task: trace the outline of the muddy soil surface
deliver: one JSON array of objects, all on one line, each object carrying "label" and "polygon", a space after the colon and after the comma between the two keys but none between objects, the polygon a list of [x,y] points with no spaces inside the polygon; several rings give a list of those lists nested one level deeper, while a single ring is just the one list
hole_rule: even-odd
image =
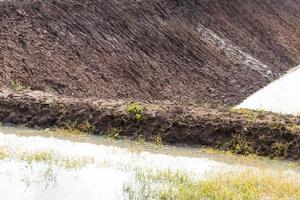
[{"label": "muddy soil surface", "polygon": [[276,78],[281,74],[300,63],[300,0],[294,0],[190,0],[145,0],[141,1],[131,0],[19,0],[5,0],[0,2],[0,86],[8,86],[14,82],[33,89],[55,91],[61,94],[78,97],[89,96],[104,98],[127,98],[160,100],[164,99],[197,101],[202,102],[221,102],[227,104],[235,104]]},{"label": "muddy soil surface", "polygon": [[98,135],[105,135],[117,137],[123,137],[135,139],[143,139],[156,142],[160,141],[167,144],[181,144],[212,147],[224,150],[229,150],[235,153],[244,154],[255,154],[264,156],[288,158],[289,159],[300,159],[300,120],[298,117],[286,116],[270,113],[245,110],[233,110],[226,108],[217,108],[200,105],[182,105],[168,102],[142,103],[145,109],[139,118],[133,113],[128,113],[128,106],[132,103],[128,101],[121,101],[72,98],[53,95],[42,92],[34,91],[13,92],[3,89],[0,93],[0,121],[6,124],[14,124],[45,128],[52,127],[68,128],[77,129]]}]

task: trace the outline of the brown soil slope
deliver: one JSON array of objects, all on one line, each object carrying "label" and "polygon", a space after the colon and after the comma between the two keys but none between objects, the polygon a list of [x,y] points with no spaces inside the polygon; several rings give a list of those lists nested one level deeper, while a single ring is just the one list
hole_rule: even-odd
[{"label": "brown soil slope", "polygon": [[189,100],[219,102],[230,104],[237,103],[250,94],[268,83],[290,68],[300,63],[300,0],[165,0],[32,0],[0,1],[0,86],[8,86],[11,81],[17,81],[24,86],[39,89],[51,88],[62,94],[77,96],[94,96],[104,98],[171,99],[176,100]]}]

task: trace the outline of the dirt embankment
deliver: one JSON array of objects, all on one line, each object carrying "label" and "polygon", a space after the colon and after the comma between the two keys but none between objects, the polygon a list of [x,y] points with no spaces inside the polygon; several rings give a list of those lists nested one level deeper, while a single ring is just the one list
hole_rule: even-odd
[{"label": "dirt embankment", "polygon": [[231,111],[226,108],[214,108],[196,105],[181,105],[166,102],[162,103],[142,104],[142,109],[138,106],[125,101],[114,101],[86,99],[74,99],[67,97],[63,97],[55,96],[41,92],[36,92],[26,91],[16,93],[4,90],[0,92],[0,122],[26,125],[32,127],[68,127],[77,128],[83,131],[87,131],[99,135],[107,135],[116,137],[141,138],[152,141],[159,141],[170,144],[202,145],[243,154],[254,154],[273,157],[280,157],[292,159],[300,159],[300,118],[289,116],[283,116],[270,113],[247,111],[248,110]]},{"label": "dirt embankment", "polygon": [[53,90],[69,96],[94,96],[102,98],[169,99],[176,100],[187,100],[203,102],[220,102],[233,105],[268,83],[290,68],[300,63],[300,4],[299,0],[187,0],[108,0],[19,0],[13,1],[5,0],[0,2],[0,86],[8,86],[13,82],[18,82],[24,86],[42,90]]}]

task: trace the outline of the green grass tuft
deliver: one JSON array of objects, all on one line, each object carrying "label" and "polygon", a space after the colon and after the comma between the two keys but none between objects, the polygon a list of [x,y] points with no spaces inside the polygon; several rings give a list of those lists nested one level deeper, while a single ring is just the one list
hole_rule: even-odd
[{"label": "green grass tuft", "polygon": [[25,89],[19,82],[15,81],[10,81],[9,87],[11,87],[9,88],[15,91],[21,91]]},{"label": "green grass tuft", "polygon": [[128,104],[127,111],[128,113],[135,116],[135,120],[136,119],[139,121],[143,119],[143,112],[145,111],[145,107],[137,103],[133,103],[129,105]]}]

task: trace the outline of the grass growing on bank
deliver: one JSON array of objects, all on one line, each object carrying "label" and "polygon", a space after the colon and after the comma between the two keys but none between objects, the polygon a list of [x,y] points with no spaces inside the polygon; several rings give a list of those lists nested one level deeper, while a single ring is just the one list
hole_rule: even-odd
[{"label": "grass growing on bank", "polygon": [[165,171],[154,174],[142,173],[138,173],[137,178],[138,184],[130,185],[124,185],[124,192],[131,200],[144,199],[148,200],[152,199],[165,200],[240,200],[266,200],[277,200],[286,199],[293,200],[300,199],[300,183],[299,178],[290,177],[282,172],[273,172],[265,170],[248,170],[243,172],[229,173],[221,173],[203,180],[193,180],[187,175],[181,172],[173,173],[169,171]]},{"label": "grass growing on bank", "polygon": [[10,81],[9,88],[10,86],[10,90],[11,89],[14,91],[21,91],[25,89],[19,82],[15,81]]},{"label": "grass growing on bank", "polygon": [[138,103],[130,103],[132,104],[128,105],[127,110],[128,114],[133,115],[134,115],[135,119],[139,121],[143,119],[143,112],[145,111],[145,107],[141,105]]}]

